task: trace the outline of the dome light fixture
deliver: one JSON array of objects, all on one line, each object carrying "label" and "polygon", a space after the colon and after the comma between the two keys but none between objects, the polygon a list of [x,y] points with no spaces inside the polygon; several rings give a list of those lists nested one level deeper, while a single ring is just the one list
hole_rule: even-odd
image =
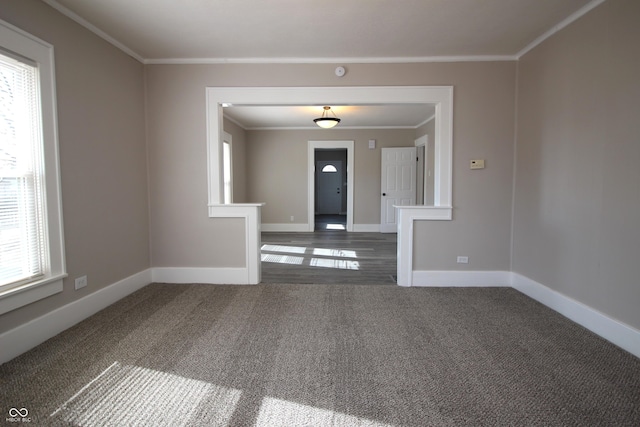
[{"label": "dome light fixture", "polygon": [[[340,118],[337,118],[330,106],[324,106],[323,109],[322,116],[313,120],[319,127],[327,129],[335,127],[341,120]],[[330,111],[333,117],[328,116]]]}]

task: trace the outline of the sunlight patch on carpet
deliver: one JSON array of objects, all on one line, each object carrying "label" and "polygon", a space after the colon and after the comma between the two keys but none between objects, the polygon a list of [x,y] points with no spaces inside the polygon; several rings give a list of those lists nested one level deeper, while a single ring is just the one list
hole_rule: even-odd
[{"label": "sunlight patch on carpet", "polygon": [[262,402],[255,426],[256,427],[287,426],[307,426],[320,427],[325,426],[364,427],[394,427],[392,425],[342,413],[283,400],[265,397]]},{"label": "sunlight patch on carpet", "polygon": [[226,426],[230,419],[240,398],[241,391],[146,368],[122,364],[115,362],[50,415],[53,417],[60,417],[67,423],[89,427],[123,425],[189,426],[190,422],[197,419],[198,409],[203,404],[210,417],[211,409],[215,410],[215,425]]}]

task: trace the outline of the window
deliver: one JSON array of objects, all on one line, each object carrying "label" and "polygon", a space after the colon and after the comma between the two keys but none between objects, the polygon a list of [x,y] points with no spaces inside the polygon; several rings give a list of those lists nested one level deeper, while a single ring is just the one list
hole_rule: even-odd
[{"label": "window", "polygon": [[62,291],[62,281],[65,276],[58,167],[53,70],[53,52],[51,46],[0,20],[0,314]]},{"label": "window", "polygon": [[328,164],[329,165],[325,165],[322,169],[321,172],[326,173],[337,173],[337,169],[334,165]]},{"label": "window", "polygon": [[16,60],[0,53],[0,261],[0,286],[18,285],[42,277],[45,266],[45,250],[43,238],[45,230],[44,219],[43,166],[42,162],[41,121],[39,103],[37,66]]}]

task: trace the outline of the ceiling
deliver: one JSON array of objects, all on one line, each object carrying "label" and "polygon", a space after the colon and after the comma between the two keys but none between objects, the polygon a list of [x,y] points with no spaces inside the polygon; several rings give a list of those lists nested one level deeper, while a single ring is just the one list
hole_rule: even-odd
[{"label": "ceiling", "polygon": [[[431,104],[397,104],[395,105],[365,105],[331,106],[332,111],[342,120],[338,128],[357,129],[415,129],[434,117],[435,107]],[[273,129],[283,129],[288,128],[295,129],[318,128],[312,120],[321,116],[323,111],[322,106],[234,106],[224,109],[224,116],[248,130]],[[333,118],[333,113],[328,115]]]},{"label": "ceiling", "polygon": [[[515,60],[549,35],[605,0],[342,0],[338,1],[302,0],[107,0],[42,0],[144,63],[330,63],[334,64],[479,60]],[[343,119],[342,127],[415,127],[431,116],[428,106],[419,106],[420,112],[403,105],[387,109],[382,106],[351,108],[332,106]],[[291,107],[247,107],[226,109],[225,113],[246,128],[307,127],[323,110],[316,105],[312,111]]]}]

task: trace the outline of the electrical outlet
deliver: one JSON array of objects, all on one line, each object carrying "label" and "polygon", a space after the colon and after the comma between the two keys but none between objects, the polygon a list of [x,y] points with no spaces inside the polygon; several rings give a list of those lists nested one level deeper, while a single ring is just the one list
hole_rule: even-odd
[{"label": "electrical outlet", "polygon": [[467,256],[458,256],[457,259],[457,263],[464,264],[468,264],[469,262],[469,257]]},{"label": "electrical outlet", "polygon": [[290,216],[290,222],[294,222],[294,216],[292,216],[294,215]]},{"label": "electrical outlet", "polygon": [[87,276],[85,275],[86,276],[79,277],[75,279],[75,289],[77,290],[79,289],[87,286]]}]

